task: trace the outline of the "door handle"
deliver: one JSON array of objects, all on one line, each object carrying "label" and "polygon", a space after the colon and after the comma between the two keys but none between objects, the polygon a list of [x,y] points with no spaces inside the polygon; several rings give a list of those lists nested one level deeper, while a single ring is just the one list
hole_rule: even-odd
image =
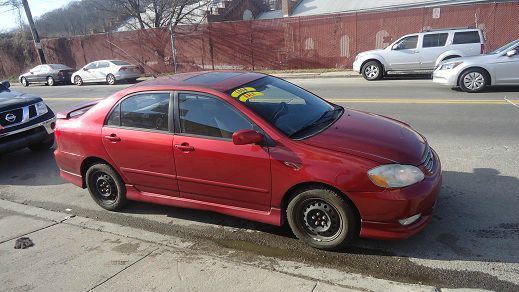
[{"label": "door handle", "polygon": [[103,136],[106,137],[104,138],[112,142],[117,142],[121,141],[121,138],[119,137],[115,134],[113,134],[109,135]]},{"label": "door handle", "polygon": [[192,146],[191,146],[187,143],[181,143],[183,144],[178,144],[174,145],[176,149],[177,149],[184,152],[190,152],[195,150],[196,149]]}]

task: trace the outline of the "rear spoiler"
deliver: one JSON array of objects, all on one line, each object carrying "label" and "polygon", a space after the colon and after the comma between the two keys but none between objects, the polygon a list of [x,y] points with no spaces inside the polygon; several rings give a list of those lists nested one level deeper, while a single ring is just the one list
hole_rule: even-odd
[{"label": "rear spoiler", "polygon": [[59,119],[68,119],[74,116],[80,115],[81,114],[85,112],[89,109],[97,104],[100,100],[90,102],[81,104],[73,107],[61,112],[57,113],[56,118]]}]

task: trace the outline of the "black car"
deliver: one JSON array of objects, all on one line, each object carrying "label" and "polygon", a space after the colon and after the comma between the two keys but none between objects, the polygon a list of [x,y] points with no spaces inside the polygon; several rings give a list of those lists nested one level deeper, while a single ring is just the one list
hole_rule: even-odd
[{"label": "black car", "polygon": [[51,109],[46,105],[40,97],[9,90],[11,84],[7,81],[3,81],[0,86],[0,154],[9,152],[27,147],[34,151],[50,149],[54,143],[54,138],[55,116]]},{"label": "black car", "polygon": [[71,75],[75,70],[65,65],[61,64],[46,64],[37,66],[29,70],[30,71],[19,76],[20,83],[24,86],[28,86],[34,83],[42,83],[51,86],[58,84],[71,84]]}]

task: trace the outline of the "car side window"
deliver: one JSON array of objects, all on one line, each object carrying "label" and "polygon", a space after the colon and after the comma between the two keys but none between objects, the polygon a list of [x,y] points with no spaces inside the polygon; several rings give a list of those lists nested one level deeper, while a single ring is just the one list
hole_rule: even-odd
[{"label": "car side window", "polygon": [[106,68],[110,66],[111,65],[107,62],[98,62],[97,68]]},{"label": "car side window", "polygon": [[430,34],[424,35],[423,40],[423,48],[440,47],[446,46],[445,45],[448,37],[448,33],[440,33],[436,34]]},{"label": "car side window", "polygon": [[478,31],[469,31],[467,32],[456,32],[453,39],[453,44],[461,44],[480,43],[481,41],[480,36]]},{"label": "car side window", "polygon": [[169,93],[145,93],[131,96],[125,99],[118,105],[114,109],[107,120],[106,124],[109,125],[136,128],[148,130],[168,131],[170,95]]},{"label": "car side window", "polygon": [[88,70],[94,69],[96,68],[96,64],[98,63],[94,62],[89,64],[84,68]]},{"label": "car side window", "polygon": [[231,139],[234,132],[245,129],[254,129],[253,124],[234,108],[230,105],[216,98],[203,95],[181,93],[178,98],[180,117],[180,133],[217,138]]},{"label": "car side window", "polygon": [[396,44],[393,47],[394,51],[395,50],[414,49],[417,48],[418,40],[418,36],[417,35],[413,36],[406,37],[402,39]]}]

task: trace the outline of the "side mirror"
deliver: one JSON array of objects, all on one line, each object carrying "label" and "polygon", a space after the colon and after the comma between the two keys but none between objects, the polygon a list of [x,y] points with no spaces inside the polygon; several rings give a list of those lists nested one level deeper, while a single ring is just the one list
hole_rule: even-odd
[{"label": "side mirror", "polygon": [[399,50],[400,44],[396,44],[392,46],[392,50]]},{"label": "side mirror", "polygon": [[507,58],[508,57],[511,57],[517,55],[517,50],[513,49],[515,50],[511,50],[506,53]]},{"label": "side mirror", "polygon": [[255,131],[253,130],[248,129],[244,130],[240,130],[236,132],[234,132],[232,136],[233,142],[236,145],[260,144],[262,144],[264,140],[264,136],[262,134]]},{"label": "side mirror", "polygon": [[82,68],[83,71],[88,71],[88,69],[86,68]]},{"label": "side mirror", "polygon": [[3,86],[8,89],[11,86],[9,81],[7,80],[5,80],[1,82],[2,86]]},{"label": "side mirror", "polygon": [[29,71],[30,74],[34,74],[34,72],[33,71]]}]

